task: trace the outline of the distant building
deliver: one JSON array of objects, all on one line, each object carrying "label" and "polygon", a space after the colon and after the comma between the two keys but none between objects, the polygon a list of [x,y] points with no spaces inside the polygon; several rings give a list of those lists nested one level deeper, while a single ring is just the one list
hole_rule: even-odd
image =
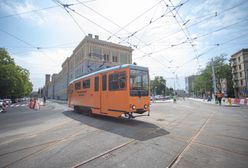
[{"label": "distant building", "polygon": [[196,75],[192,75],[185,78],[185,90],[186,94],[190,95],[191,97],[193,93],[192,92],[194,89],[194,82],[193,84],[194,79],[198,76]]},{"label": "distant building", "polygon": [[248,49],[242,49],[231,56],[230,62],[232,69],[233,84],[235,97],[241,97],[248,96]]},{"label": "distant building", "polygon": [[125,46],[109,42],[104,41],[99,39],[99,36],[95,35],[94,39],[91,33],[89,35],[84,38],[73,51],[72,55],[65,60],[62,65],[62,70],[57,74],[53,74],[47,83],[47,78],[50,78],[50,75],[46,75],[46,80],[45,86],[46,90],[45,95],[49,98],[58,99],[62,99],[67,100],[67,87],[70,81],[74,80],[74,79],[86,74],[102,69],[118,65],[125,64],[132,64],[132,48]]},{"label": "distant building", "polygon": [[176,95],[182,97],[184,97],[186,93],[185,94],[185,90],[184,90],[179,89],[175,90]]}]

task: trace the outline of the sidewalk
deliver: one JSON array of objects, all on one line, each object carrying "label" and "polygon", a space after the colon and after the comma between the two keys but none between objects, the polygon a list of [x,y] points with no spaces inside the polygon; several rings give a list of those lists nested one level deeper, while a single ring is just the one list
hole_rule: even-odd
[{"label": "sidewalk", "polygon": [[[218,103],[216,104],[216,103],[212,98],[212,101],[207,101],[206,99],[204,100],[205,99],[195,98],[187,98],[187,99],[200,102],[211,104],[212,104],[220,105]],[[223,106],[227,106],[238,107],[242,105],[238,104],[232,103],[230,106],[229,104],[227,100],[228,99],[222,99],[222,101],[221,105]]]},{"label": "sidewalk", "polygon": [[149,102],[154,103],[169,103],[174,101],[171,99],[169,100],[154,100],[154,101],[152,100]]},{"label": "sidewalk", "polygon": [[49,99],[48,98],[47,103],[52,102],[60,104],[67,104],[67,100],[61,100],[53,99]]}]

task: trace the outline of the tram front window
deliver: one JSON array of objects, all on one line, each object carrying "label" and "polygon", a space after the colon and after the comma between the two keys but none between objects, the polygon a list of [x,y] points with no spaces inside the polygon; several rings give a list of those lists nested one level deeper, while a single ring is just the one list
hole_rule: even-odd
[{"label": "tram front window", "polygon": [[149,92],[148,74],[148,71],[141,70],[137,70],[131,69],[130,72],[130,96],[148,96]]}]

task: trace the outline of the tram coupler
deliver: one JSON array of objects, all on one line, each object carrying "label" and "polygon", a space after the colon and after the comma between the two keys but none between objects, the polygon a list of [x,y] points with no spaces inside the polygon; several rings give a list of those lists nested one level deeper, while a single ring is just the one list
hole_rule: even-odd
[{"label": "tram coupler", "polygon": [[131,113],[124,113],[125,117],[131,119],[131,118],[135,118],[133,115],[132,111]]}]

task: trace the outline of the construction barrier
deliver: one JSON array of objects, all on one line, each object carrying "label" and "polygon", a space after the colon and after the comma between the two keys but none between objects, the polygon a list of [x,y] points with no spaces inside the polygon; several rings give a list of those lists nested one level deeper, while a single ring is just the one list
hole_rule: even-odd
[{"label": "construction barrier", "polygon": [[239,98],[223,98],[222,100],[224,104],[229,105],[234,105],[232,104],[241,105],[248,105],[248,98],[241,99]]},{"label": "construction barrier", "polygon": [[28,107],[32,109],[36,109],[36,110],[40,109],[40,101],[35,99],[34,97],[34,99],[30,99],[30,101],[28,103]]}]

